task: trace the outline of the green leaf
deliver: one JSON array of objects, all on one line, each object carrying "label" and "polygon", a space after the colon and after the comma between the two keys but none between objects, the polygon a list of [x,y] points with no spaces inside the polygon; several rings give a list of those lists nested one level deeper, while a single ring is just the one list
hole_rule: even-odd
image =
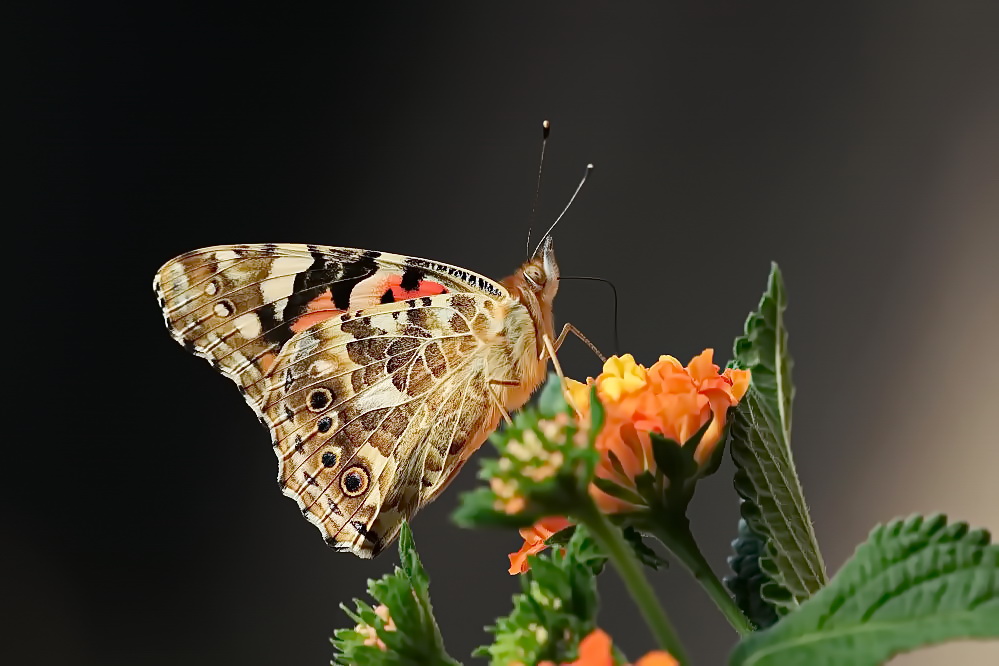
[{"label": "green leaf", "polygon": [[[645,542],[645,536],[637,529],[629,525],[621,526],[623,539],[630,545],[640,563],[653,569],[668,568],[670,562],[661,556]],[[554,534],[545,541],[547,545],[553,547],[565,547],[575,533],[577,527],[573,525]]]},{"label": "green leaf", "polygon": [[766,291],[757,310],[748,317],[745,327],[745,335],[737,339],[734,346],[735,364],[752,371],[752,385],[734,412],[729,433],[732,457],[737,467],[734,482],[737,491],[742,498],[741,512],[750,529],[765,542],[758,560],[759,570],[771,580],[760,584],[761,596],[777,607],[778,612],[787,612],[819,590],[828,580],[790,450],[791,410],[793,391],[790,378],[791,362],[787,347],[787,331],[782,317],[787,303],[779,268],[774,263]]},{"label": "green leaf", "polygon": [[776,623],[778,618],[774,605],[764,597],[761,588],[770,582],[770,578],[760,570],[760,558],[764,551],[766,542],[751,530],[745,520],[739,520],[739,537],[731,543],[735,554],[727,560],[735,575],[725,578],[724,583],[732,593],[740,609],[758,628],[766,628]]},{"label": "green leaf", "polygon": [[655,432],[649,433],[657,470],[666,476],[672,489],[682,493],[687,482],[695,477],[698,470],[698,465],[694,458],[697,445],[704,433],[711,423],[710,418],[690,440],[682,445]]},{"label": "green leaf", "polygon": [[949,640],[999,638],[999,546],[990,544],[988,532],[969,529],[966,523],[947,524],[945,516],[917,516],[876,527],[829,584],[772,628],[749,635],[736,648],[729,663],[733,666],[832,666],[836,665],[871,666],[884,663],[896,654]]},{"label": "green leaf", "polygon": [[496,624],[488,629],[495,637],[493,644],[479,648],[474,655],[489,658],[492,666],[505,666],[514,662],[533,664],[546,659],[559,663],[575,660],[579,641],[595,628],[598,605],[595,576],[607,560],[585,528],[577,526],[565,547],[552,549],[539,556],[530,556],[531,571],[521,576],[522,592],[514,596],[514,606],[510,615],[497,619]]},{"label": "green leaf", "polygon": [[760,569],[772,579],[774,585],[764,586],[765,598],[779,606],[779,612],[789,610],[819,590],[827,581],[824,564],[820,555],[802,491],[788,450],[777,443],[759,401],[759,395],[751,388],[738,407],[731,428],[731,454],[737,468],[734,479],[735,488],[744,501],[740,505],[741,515],[751,529],[766,542],[760,557]]},{"label": "green leaf", "polygon": [[788,335],[783,316],[788,305],[782,275],[776,263],[772,263],[767,288],[761,299],[757,310],[749,315],[744,327],[745,334],[734,341],[734,358],[739,367],[752,370],[752,384],[760,393],[772,423],[776,425],[775,432],[779,441],[786,447],[790,445],[792,403],[794,395],[794,388],[791,381],[791,371],[793,364],[788,349],[787,339]]},{"label": "green leaf", "polygon": [[622,531],[625,540],[632,548],[637,558],[642,564],[653,569],[668,568],[670,562],[661,556],[651,547],[645,543],[644,536],[640,531],[631,526],[625,526]]},{"label": "green leaf", "polygon": [[[335,650],[333,663],[355,666],[461,666],[446,654],[438,627],[433,616],[429,595],[429,579],[419,559],[408,523],[403,523],[399,538],[400,565],[393,572],[368,583],[369,594],[381,605],[385,606],[394,628],[389,628],[385,619],[374,608],[355,598],[355,611],[340,605],[357,625],[353,629],[337,629],[332,640]],[[376,634],[384,649],[374,642],[372,632]]]},{"label": "green leaf", "polygon": [[647,501],[634,491],[602,477],[596,476],[593,479],[593,483],[598,489],[611,496],[634,505],[636,509],[644,505]]}]

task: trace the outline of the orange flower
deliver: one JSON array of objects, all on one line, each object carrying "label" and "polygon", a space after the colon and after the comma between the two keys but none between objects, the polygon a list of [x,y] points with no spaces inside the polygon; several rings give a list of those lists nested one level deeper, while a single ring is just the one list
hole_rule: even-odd
[{"label": "orange flower", "polygon": [[524,540],[524,544],[518,552],[509,554],[510,564],[509,573],[513,575],[523,573],[529,570],[527,557],[542,551],[546,548],[546,540],[556,533],[571,525],[570,521],[560,516],[543,518],[530,527],[520,529],[520,533]]},{"label": "orange flower", "polygon": [[[598,628],[594,630],[581,641],[579,647],[579,658],[572,662],[564,662],[562,666],[614,666],[611,638],[603,631]],[[668,653],[661,651],[653,651],[638,660],[634,666],[677,666],[677,662]],[[539,662],[538,666],[556,666],[552,661]]]},{"label": "orange flower", "polygon": [[[663,356],[649,368],[638,365],[632,355],[614,356],[605,361],[602,374],[584,384],[567,378],[569,396],[583,424],[589,421],[591,386],[595,385],[605,413],[604,424],[596,439],[596,447],[600,455],[595,475],[637,492],[634,479],[646,471],[657,471],[649,433],[657,433],[682,445],[711,420],[694,453],[695,462],[704,466],[720,442],[725,427],[728,409],[738,404],[749,387],[750,371],[727,369],[719,375],[719,367],[713,363],[713,349],[706,349],[685,367],[673,356]],[[522,573],[528,570],[526,555],[538,553],[545,548],[545,522],[556,520],[547,518],[527,530],[520,530],[526,541],[519,552],[511,555],[510,574]],[[599,508],[606,513],[617,513],[637,510],[636,505],[605,493],[592,484],[590,491]]]},{"label": "orange flower", "polygon": [[[695,460],[702,465],[708,461],[721,439],[729,407],[736,405],[748,389],[750,375],[749,371],[728,369],[719,375],[719,367],[712,362],[713,349],[706,349],[684,368],[673,356],[663,356],[648,370],[636,363],[630,354],[608,359],[600,376],[584,385],[568,379],[573,402],[585,418],[589,412],[589,384],[595,383],[598,396],[605,410],[605,423],[596,440],[596,446],[601,455],[596,475],[628,488],[635,488],[634,478],[646,470],[655,471],[655,465],[649,433],[656,433],[683,444],[711,419],[711,424],[701,439],[694,454]],[[633,510],[635,506],[592,487],[591,493],[601,509],[609,513]]]}]

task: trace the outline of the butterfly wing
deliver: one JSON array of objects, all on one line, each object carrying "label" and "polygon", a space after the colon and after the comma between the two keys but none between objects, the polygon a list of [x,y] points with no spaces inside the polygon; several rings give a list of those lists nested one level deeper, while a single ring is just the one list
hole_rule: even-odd
[{"label": "butterfly wing", "polygon": [[500,323],[491,315],[500,305],[482,294],[446,294],[378,307],[376,311],[330,318],[292,337],[272,369],[264,413],[273,430],[279,462],[279,481],[285,494],[296,499],[305,516],[320,529],[331,546],[369,558],[393,541],[403,521],[438,494],[496,426],[501,415],[489,397],[491,361],[489,330]]},{"label": "butterfly wing", "polygon": [[279,482],[333,546],[369,557],[393,540],[400,524],[444,487],[467,457],[495,426],[498,415],[488,402],[488,346],[483,341],[499,304],[509,297],[504,287],[473,272],[428,260],[347,248],[273,244],[208,247],[178,257],[161,267],[154,284],[169,329],[176,340],[235,381],[246,399],[271,432],[280,462]]},{"label": "butterfly wing", "polygon": [[502,297],[508,294],[502,286],[480,275],[453,266],[419,258],[348,248],[287,244],[258,244],[209,247],[189,252],[166,263],[156,274],[154,285],[168,328],[175,339],[191,352],[207,359],[214,367],[235,381],[259,417],[263,403],[262,380],[271,368],[283,346],[296,333],[330,317],[376,305],[453,292],[470,292]]}]

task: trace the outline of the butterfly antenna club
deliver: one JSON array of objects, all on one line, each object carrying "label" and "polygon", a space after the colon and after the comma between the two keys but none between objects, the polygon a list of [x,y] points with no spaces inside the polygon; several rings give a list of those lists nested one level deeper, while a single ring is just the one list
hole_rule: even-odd
[{"label": "butterfly antenna club", "polygon": [[570,208],[573,202],[581,190],[583,186],[594,169],[594,165],[590,162],[587,166],[583,176],[569,201],[562,212],[547,230],[535,250],[536,254],[544,241]]},{"label": "butterfly antenna club", "polygon": [[534,219],[537,206],[539,202],[541,182],[542,179],[545,151],[551,127],[550,121],[546,120],[542,122],[543,134],[541,152],[541,156],[539,162],[538,176],[535,195],[533,201],[529,221],[529,226],[527,235],[526,248],[527,258],[530,258],[530,245]]}]

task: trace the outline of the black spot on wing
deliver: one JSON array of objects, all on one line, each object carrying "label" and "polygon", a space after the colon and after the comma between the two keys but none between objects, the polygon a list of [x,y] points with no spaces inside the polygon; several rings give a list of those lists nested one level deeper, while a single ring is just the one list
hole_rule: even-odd
[{"label": "black spot on wing", "polygon": [[256,312],[264,332],[262,336],[265,341],[281,346],[291,337],[292,333],[289,326],[277,316],[274,303],[267,303],[258,308]]},{"label": "black spot on wing", "polygon": [[363,537],[371,541],[377,541],[377,534],[372,530],[368,529],[366,525],[361,521],[352,521],[351,524],[358,533]]},{"label": "black spot on wing", "polygon": [[289,298],[283,312],[283,323],[281,327],[289,339],[291,335],[290,323],[308,311],[308,303],[328,289],[330,290],[333,302],[338,309],[345,310],[349,307],[350,295],[355,285],[375,273],[378,269],[377,260],[382,254],[374,251],[366,251],[353,259],[341,260],[313,249],[312,253],[313,263],[309,268],[296,275],[292,294]]},{"label": "black spot on wing", "polygon": [[391,303],[395,302],[395,298],[393,293],[391,289],[385,291],[380,300],[381,304]]},{"label": "black spot on wing", "polygon": [[403,273],[400,286],[404,290],[409,291],[413,291],[418,289],[425,275],[425,271],[420,267],[408,264]]},{"label": "black spot on wing", "polygon": [[334,303],[338,309],[345,310],[349,308],[351,292],[357,284],[377,272],[378,268],[376,261],[380,253],[366,250],[358,260],[343,264],[343,276],[337,281],[329,285]]}]

